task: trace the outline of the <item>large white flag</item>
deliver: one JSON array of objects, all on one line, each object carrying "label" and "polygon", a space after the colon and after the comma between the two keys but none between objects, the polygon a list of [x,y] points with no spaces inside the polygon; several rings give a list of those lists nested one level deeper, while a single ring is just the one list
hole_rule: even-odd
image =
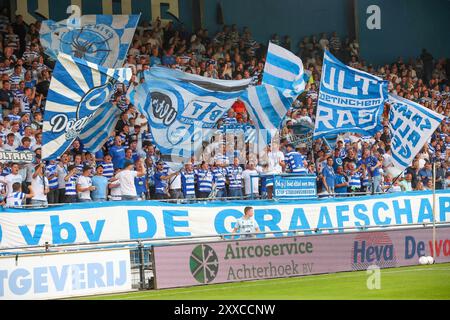
[{"label": "large white flag", "polygon": [[390,104],[389,119],[389,126],[392,138],[391,139],[392,156],[394,166],[402,170],[406,169],[411,164],[413,159],[420,151],[430,138],[445,117],[421,105],[409,100],[393,95],[389,95],[388,102]]}]

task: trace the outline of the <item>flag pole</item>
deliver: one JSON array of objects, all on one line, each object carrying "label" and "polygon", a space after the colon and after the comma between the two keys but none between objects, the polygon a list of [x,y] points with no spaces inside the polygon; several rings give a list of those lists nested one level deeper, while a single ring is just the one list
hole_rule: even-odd
[{"label": "flag pole", "polygon": [[433,207],[432,212],[433,210],[433,223],[432,242],[433,259],[435,262],[436,256],[436,216],[435,212],[436,200],[436,184],[435,186],[436,180],[436,161],[437,160],[433,161]]},{"label": "flag pole", "polygon": [[391,190],[397,180],[403,175],[403,172],[399,174],[393,181],[391,185],[385,192],[385,193],[389,193],[387,192],[390,191],[390,188]]}]

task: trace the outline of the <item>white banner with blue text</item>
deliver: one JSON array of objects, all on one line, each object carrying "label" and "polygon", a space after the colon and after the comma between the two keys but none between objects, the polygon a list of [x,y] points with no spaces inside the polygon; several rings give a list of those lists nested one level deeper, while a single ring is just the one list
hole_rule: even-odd
[{"label": "white banner with blue text", "polygon": [[0,300],[27,300],[50,299],[77,296],[95,295],[128,291],[132,290],[131,276],[130,251],[125,249],[117,249],[106,251],[99,251],[43,254],[0,257]]},{"label": "white banner with blue text", "polygon": [[[132,240],[156,238],[211,235],[231,233],[237,218],[242,217],[245,206],[252,206],[255,210],[255,218],[261,230],[266,232],[275,231],[317,229],[337,228],[342,227],[379,226],[433,222],[433,199],[432,192],[410,192],[385,195],[320,200],[282,201],[203,202],[196,204],[167,204],[156,202],[126,202],[77,204],[39,210],[5,209],[0,214],[0,248],[11,248],[19,246],[27,246],[44,245],[46,241],[51,244],[70,244],[84,242],[92,243],[102,241]],[[438,191],[436,195],[436,222],[450,221],[450,191]]]}]

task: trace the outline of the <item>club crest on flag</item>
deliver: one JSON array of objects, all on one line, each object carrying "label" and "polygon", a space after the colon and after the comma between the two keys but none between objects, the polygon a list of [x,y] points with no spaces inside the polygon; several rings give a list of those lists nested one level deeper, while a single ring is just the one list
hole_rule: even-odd
[{"label": "club crest on flag", "polygon": [[248,86],[250,80],[234,81],[217,80],[189,74],[180,71],[157,67],[154,67],[144,73],[145,82],[134,88],[129,89],[128,98],[149,121],[150,129],[158,148],[163,155],[179,156],[183,158],[190,158],[202,144],[205,132],[215,127],[217,122],[231,107],[236,100]]},{"label": "club crest on flag", "polygon": [[60,52],[100,65],[110,68],[121,67],[123,64],[139,19],[139,15],[115,15],[111,16],[105,15],[87,15],[80,18],[79,27],[74,28],[68,20],[57,22],[49,20],[43,21],[40,33],[41,42],[47,54],[56,59],[58,53]]},{"label": "club crest on flag", "polygon": [[58,61],[56,65],[50,86],[44,115],[43,138],[43,158],[51,160],[61,155],[70,145],[83,131],[93,118],[96,112],[103,104],[108,103],[114,91],[114,86],[116,82],[127,82],[131,77],[131,69],[108,69],[74,57],[60,53],[58,56]]}]

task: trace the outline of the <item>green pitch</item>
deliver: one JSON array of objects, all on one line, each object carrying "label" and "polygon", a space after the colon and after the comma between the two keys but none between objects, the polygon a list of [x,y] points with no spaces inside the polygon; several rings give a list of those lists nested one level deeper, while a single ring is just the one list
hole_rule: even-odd
[{"label": "green pitch", "polygon": [[284,300],[335,299],[342,300],[379,299],[393,299],[397,300],[406,299],[446,300],[450,299],[450,264],[445,264],[386,269],[382,269],[380,273],[380,290],[369,290],[367,286],[368,276],[367,271],[307,276],[294,278],[266,280],[185,288],[180,289],[154,290],[135,292],[131,293],[92,297],[86,297],[82,299],[127,300],[236,300]]}]

